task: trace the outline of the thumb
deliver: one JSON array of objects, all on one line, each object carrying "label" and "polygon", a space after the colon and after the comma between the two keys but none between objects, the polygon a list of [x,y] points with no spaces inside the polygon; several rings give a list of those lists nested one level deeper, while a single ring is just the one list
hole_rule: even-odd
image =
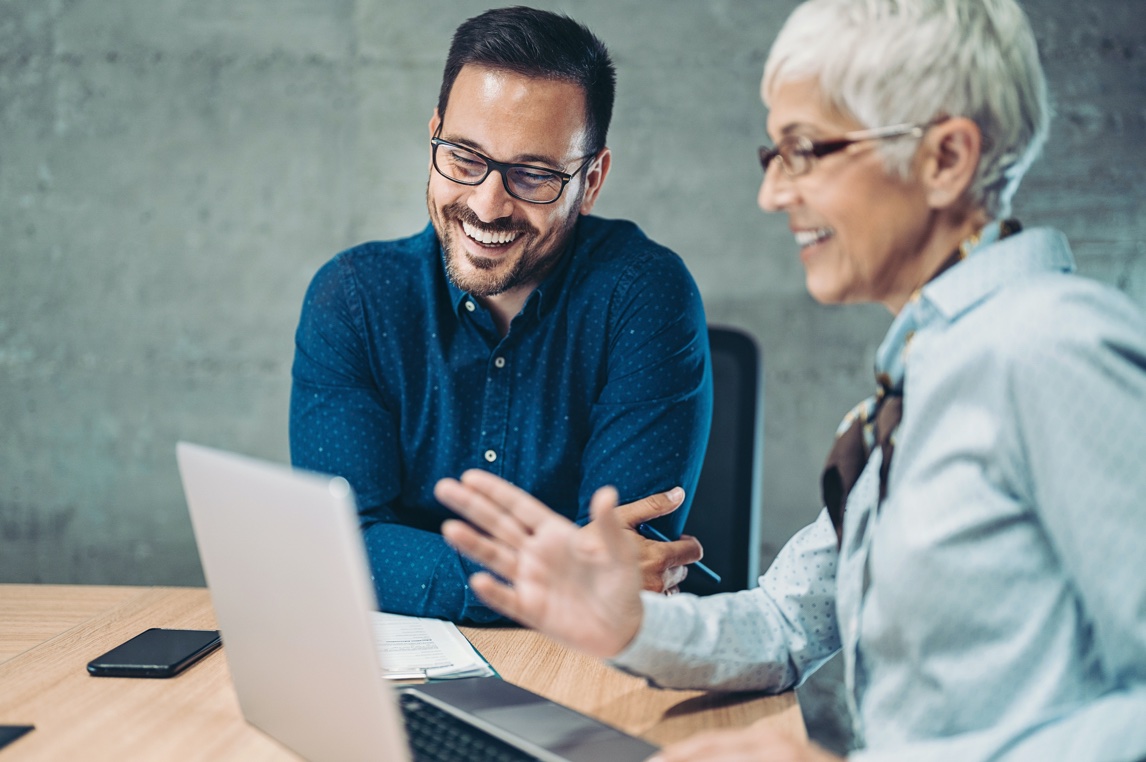
[{"label": "thumb", "polygon": [[616,508],[618,515],[623,524],[635,528],[642,523],[673,512],[683,504],[685,497],[685,492],[681,487],[677,486],[665,492],[655,493],[644,498]]}]

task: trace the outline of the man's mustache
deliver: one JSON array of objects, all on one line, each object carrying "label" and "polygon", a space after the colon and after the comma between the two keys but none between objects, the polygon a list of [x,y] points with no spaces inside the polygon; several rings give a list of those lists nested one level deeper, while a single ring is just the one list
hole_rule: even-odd
[{"label": "man's mustache", "polygon": [[518,221],[510,217],[499,218],[490,222],[482,221],[467,205],[456,202],[443,207],[443,215],[447,218],[451,218],[474,226],[483,230],[498,233],[536,233],[535,228],[523,221]]}]

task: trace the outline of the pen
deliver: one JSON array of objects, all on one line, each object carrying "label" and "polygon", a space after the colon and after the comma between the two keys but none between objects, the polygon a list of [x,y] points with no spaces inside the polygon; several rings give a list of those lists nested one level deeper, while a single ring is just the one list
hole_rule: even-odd
[{"label": "pen", "polygon": [[[646,523],[642,523],[637,527],[637,531],[643,536],[649,539],[664,542],[672,542],[669,538],[655,528]],[[716,583],[721,583],[721,577],[711,569],[701,562],[698,561],[691,564],[708,576]]]}]

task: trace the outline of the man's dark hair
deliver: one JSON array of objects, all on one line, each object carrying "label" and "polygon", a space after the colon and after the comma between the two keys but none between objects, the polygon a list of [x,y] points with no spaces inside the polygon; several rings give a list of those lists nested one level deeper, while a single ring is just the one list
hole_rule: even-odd
[{"label": "man's dark hair", "polygon": [[489,10],[462,23],[455,32],[445,66],[438,102],[438,114],[444,119],[449,96],[459,71],[467,64],[510,71],[528,77],[568,81],[581,87],[585,95],[589,150],[596,152],[605,146],[614,102],[616,76],[614,67],[605,45],[583,25],[566,16],[525,7],[518,6]]}]

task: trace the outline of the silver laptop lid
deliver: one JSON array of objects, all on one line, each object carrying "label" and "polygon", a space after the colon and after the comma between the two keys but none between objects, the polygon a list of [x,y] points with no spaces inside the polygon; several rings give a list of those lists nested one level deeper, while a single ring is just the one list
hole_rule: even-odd
[{"label": "silver laptop lid", "polygon": [[381,676],[369,615],[377,608],[350,486],[344,479],[312,474],[180,441],[177,457],[201,559],[224,644],[224,650],[245,719],[311,760],[368,759],[409,760],[405,732],[394,698]]}]

